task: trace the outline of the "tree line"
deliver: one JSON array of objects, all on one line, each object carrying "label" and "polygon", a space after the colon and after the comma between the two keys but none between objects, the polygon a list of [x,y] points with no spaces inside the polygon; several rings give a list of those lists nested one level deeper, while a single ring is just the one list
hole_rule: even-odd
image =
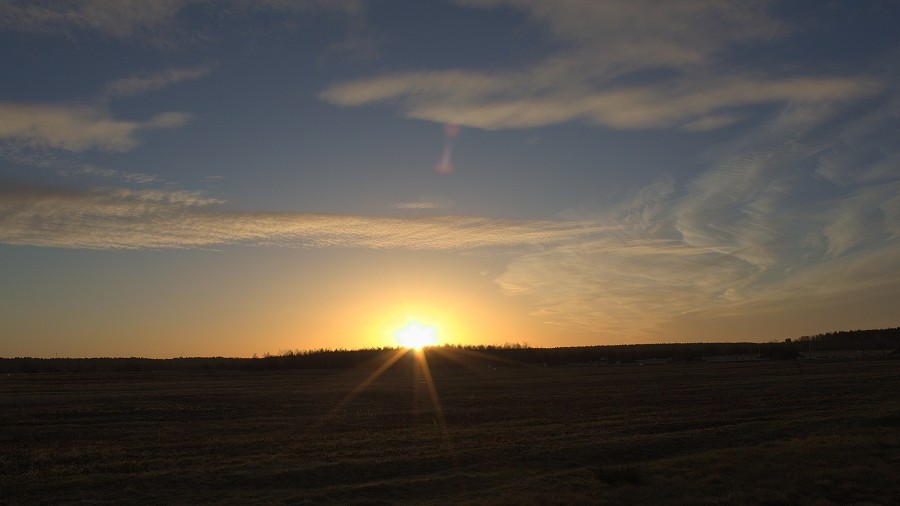
[{"label": "tree line", "polygon": [[[431,368],[525,367],[604,365],[649,363],[656,359],[680,362],[700,361],[712,357],[730,357],[748,359],[792,359],[808,351],[859,350],[883,350],[885,354],[900,352],[900,327],[888,329],[840,331],[797,338],[791,342],[773,341],[764,343],[744,342],[672,343],[536,348],[517,343],[498,345],[446,345],[427,348],[424,353]],[[414,367],[415,353],[389,347],[351,350],[341,349],[290,350],[254,358],[197,357],[158,359],[136,357],[122,358],[36,358],[30,357],[0,358],[0,373],[81,373],[175,371],[192,372],[215,371],[260,371],[275,370],[376,368],[392,360],[392,367]]]}]

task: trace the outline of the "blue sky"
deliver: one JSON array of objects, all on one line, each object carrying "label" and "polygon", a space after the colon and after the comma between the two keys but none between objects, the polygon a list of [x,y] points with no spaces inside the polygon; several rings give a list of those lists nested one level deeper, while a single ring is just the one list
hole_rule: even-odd
[{"label": "blue sky", "polygon": [[411,317],[435,326],[442,341],[478,343],[526,342],[538,346],[675,341],[780,339],[831,330],[896,326],[900,276],[900,34],[900,5],[893,1],[811,2],[457,0],[453,1],[182,0],[61,2],[0,0],[0,235],[0,356],[241,355],[296,349],[393,345],[395,329]]}]

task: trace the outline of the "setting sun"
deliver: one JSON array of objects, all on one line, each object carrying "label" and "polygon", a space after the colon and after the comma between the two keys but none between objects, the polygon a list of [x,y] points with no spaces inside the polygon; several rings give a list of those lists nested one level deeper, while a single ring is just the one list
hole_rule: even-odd
[{"label": "setting sun", "polygon": [[410,321],[394,333],[396,339],[398,344],[404,347],[418,350],[437,343],[437,329],[433,326],[424,324],[417,321]]}]

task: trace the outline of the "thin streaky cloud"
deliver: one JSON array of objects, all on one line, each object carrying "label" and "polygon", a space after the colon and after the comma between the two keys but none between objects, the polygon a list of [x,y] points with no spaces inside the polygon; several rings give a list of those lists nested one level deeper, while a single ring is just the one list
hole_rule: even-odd
[{"label": "thin streaky cloud", "polygon": [[554,60],[564,62],[556,67],[577,66],[600,79],[610,79],[637,69],[651,67],[695,68],[718,58],[735,44],[763,43],[788,34],[790,30],[768,12],[773,1],[739,2],[724,3],[714,0],[694,0],[671,2],[661,2],[653,0],[610,0],[602,2],[586,2],[578,0],[562,0],[551,2],[539,0],[456,0],[462,4],[482,8],[513,7],[523,11],[565,45],[564,53],[569,59],[557,55]]},{"label": "thin streaky cloud", "polygon": [[[795,103],[737,138],[712,149],[702,159],[709,167],[679,188],[665,178],[642,190],[632,199],[591,217],[583,211],[579,219],[603,225],[616,225],[581,242],[556,244],[513,258],[495,282],[506,294],[532,301],[534,314],[546,322],[568,330],[593,332],[625,339],[658,339],[677,325],[787,313],[788,309],[807,310],[883,294],[888,297],[897,294],[897,276],[888,273],[900,272],[900,165],[893,163],[898,154],[885,139],[896,136],[897,114],[885,114],[896,102],[895,92],[858,110],[833,104],[824,109]],[[834,183],[834,192],[806,193],[807,186]]]},{"label": "thin streaky cloud", "polygon": [[437,209],[441,207],[435,203],[429,202],[415,201],[413,202],[402,202],[391,205],[390,207],[395,209],[412,210],[422,210]]},{"label": "thin streaky cloud", "polygon": [[[120,40],[134,40],[164,48],[178,47],[186,42],[192,44],[205,41],[211,37],[210,28],[224,16],[239,17],[248,13],[263,11],[274,12],[286,15],[303,15],[316,11],[331,11],[358,18],[364,11],[362,0],[151,0],[88,0],[77,2],[61,0],[30,0],[26,2],[13,0],[2,0],[0,4],[0,29],[11,30],[74,38],[81,32],[92,32]],[[188,29],[182,14],[191,6],[206,7],[213,6],[217,8],[218,19],[210,20],[211,24]]]},{"label": "thin streaky cloud", "polygon": [[52,34],[69,34],[75,31],[95,31],[120,39],[129,38],[157,30],[166,25],[189,1],[185,0],[157,0],[150,2],[139,0],[92,0],[74,3],[55,0],[35,0],[27,2],[8,1],[0,2],[0,25],[7,29]]},{"label": "thin streaky cloud", "polygon": [[193,67],[191,68],[172,68],[152,73],[118,79],[107,84],[103,90],[104,94],[110,97],[129,97],[161,89],[176,83],[199,79],[207,76],[211,71],[211,67]]},{"label": "thin streaky cloud", "polygon": [[577,120],[623,129],[669,128],[680,127],[689,130],[707,130],[728,126],[741,118],[728,109],[751,105],[775,103],[825,104],[835,101],[845,101],[872,95],[884,89],[884,83],[869,77],[809,77],[774,80],[739,76],[692,81],[684,79],[654,85],[595,89],[587,88],[574,92],[562,88],[554,94],[535,89],[520,89],[521,76],[482,76],[472,72],[442,71],[418,73],[414,72],[336,84],[325,90],[320,97],[336,105],[353,106],[393,100],[400,102],[409,117],[444,123],[458,124],[485,129],[528,128]]},{"label": "thin streaky cloud", "polygon": [[118,179],[129,183],[146,184],[155,183],[159,181],[160,177],[154,174],[146,174],[142,172],[129,172],[113,169],[108,169],[100,167],[95,167],[91,165],[86,165],[75,169],[62,169],[56,172],[59,176],[93,176],[114,179]]},{"label": "thin streaky cloud", "polygon": [[[457,3],[482,8],[508,6],[525,11],[563,46],[557,53],[524,67],[498,68],[482,71],[469,69],[413,70],[335,83],[327,87],[319,96],[327,102],[346,107],[388,102],[399,106],[402,114],[412,118],[488,129],[529,128],[580,120],[619,129],[681,128],[692,132],[723,128],[743,119],[740,107],[765,104],[812,104],[821,108],[832,102],[871,96],[888,87],[882,79],[866,75],[796,71],[761,73],[726,66],[724,57],[736,48],[767,44],[789,35],[792,30],[769,13],[772,2],[727,3],[703,0],[672,2],[640,1],[610,1],[606,2],[507,0],[465,0]],[[628,76],[639,70],[655,71],[669,69],[657,76],[629,82]]]},{"label": "thin streaky cloud", "polygon": [[77,168],[57,170],[57,174],[63,176],[94,176],[121,180],[127,182],[142,184],[148,184],[157,182],[160,180],[159,176],[145,173],[120,171],[118,170],[93,166],[84,166]]},{"label": "thin streaky cloud", "polygon": [[435,216],[424,218],[386,218],[346,215],[283,213],[252,213],[208,209],[225,202],[200,193],[116,188],[83,191],[21,186],[0,189],[0,242],[8,244],[71,248],[107,249],[188,248],[237,243],[292,247],[355,247],[380,249],[449,250],[531,246],[556,243],[596,232],[585,224],[560,221],[524,221],[465,216]]}]

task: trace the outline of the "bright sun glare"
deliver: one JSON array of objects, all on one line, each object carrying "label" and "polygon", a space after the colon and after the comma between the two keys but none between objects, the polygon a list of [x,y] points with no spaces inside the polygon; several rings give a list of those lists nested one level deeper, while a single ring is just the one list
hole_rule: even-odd
[{"label": "bright sun glare", "polygon": [[404,347],[419,350],[426,346],[434,345],[437,341],[436,328],[430,325],[426,325],[416,321],[411,321],[396,331],[394,335],[400,345]]}]

